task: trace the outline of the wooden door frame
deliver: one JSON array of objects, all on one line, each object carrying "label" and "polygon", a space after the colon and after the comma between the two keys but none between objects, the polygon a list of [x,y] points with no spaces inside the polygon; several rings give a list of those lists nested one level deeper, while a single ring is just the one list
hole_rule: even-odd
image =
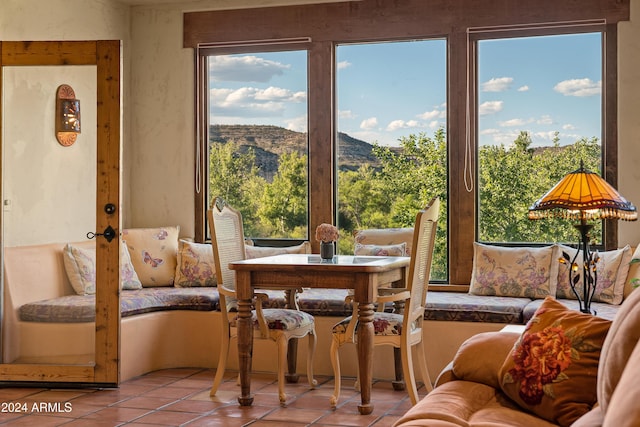
[{"label": "wooden door frame", "polygon": [[[120,234],[121,227],[120,160],[121,109],[120,90],[120,62],[121,42],[117,40],[104,41],[0,41],[0,66],[48,66],[97,65],[97,155],[96,230],[86,230],[99,233],[110,225]],[[120,356],[119,239],[110,243],[102,236],[96,236],[96,303],[95,336],[95,364],[88,365],[0,364],[0,382],[81,383],[100,385],[117,385],[120,380]],[[110,202],[116,206],[115,213],[107,214],[104,208]],[[2,147],[2,106],[0,102],[0,147]],[[2,75],[0,71],[0,99],[2,99]],[[2,181],[2,165],[0,157],[0,185]]]}]

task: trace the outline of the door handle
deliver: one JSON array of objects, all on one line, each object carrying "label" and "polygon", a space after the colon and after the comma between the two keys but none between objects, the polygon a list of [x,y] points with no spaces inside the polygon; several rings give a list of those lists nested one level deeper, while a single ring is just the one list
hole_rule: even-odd
[{"label": "door handle", "polygon": [[88,232],[86,236],[88,239],[92,239],[98,236],[104,236],[105,239],[109,242],[111,242],[116,236],[116,232],[110,225],[101,233]]}]

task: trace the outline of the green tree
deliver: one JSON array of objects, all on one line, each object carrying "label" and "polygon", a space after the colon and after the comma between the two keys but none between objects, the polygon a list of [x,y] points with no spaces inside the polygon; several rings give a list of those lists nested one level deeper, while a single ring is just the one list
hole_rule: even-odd
[{"label": "green tree", "polygon": [[210,147],[209,168],[209,196],[210,204],[218,195],[243,214],[243,220],[246,234],[250,235],[255,228],[258,220],[255,214],[265,184],[264,180],[258,174],[258,170],[255,164],[255,154],[251,149],[244,153],[240,153],[234,143],[212,143]]},{"label": "green tree", "polygon": [[307,208],[308,204],[307,193],[307,155],[299,155],[296,151],[280,155],[278,170],[272,182],[265,186],[257,212],[263,223],[268,224],[271,228],[268,236],[274,238],[288,237],[293,238],[307,238]]}]

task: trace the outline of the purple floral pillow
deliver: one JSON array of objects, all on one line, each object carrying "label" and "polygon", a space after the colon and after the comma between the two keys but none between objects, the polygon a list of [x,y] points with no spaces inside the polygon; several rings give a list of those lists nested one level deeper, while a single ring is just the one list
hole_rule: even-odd
[{"label": "purple floral pillow", "polygon": [[176,276],[174,282],[175,287],[190,287],[217,286],[215,267],[212,244],[196,243],[183,240],[179,240],[178,246]]},{"label": "purple floral pillow", "polygon": [[553,260],[554,246],[538,247],[504,247],[474,243],[474,254],[473,267],[469,293],[476,295],[522,297],[526,297],[534,299],[542,299],[550,295],[556,295],[553,286],[556,282],[550,279],[557,276],[559,261]]}]

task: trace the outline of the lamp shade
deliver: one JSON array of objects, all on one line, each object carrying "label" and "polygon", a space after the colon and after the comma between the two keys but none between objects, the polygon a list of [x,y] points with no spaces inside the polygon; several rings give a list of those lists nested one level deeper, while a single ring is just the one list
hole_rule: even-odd
[{"label": "lamp shade", "polygon": [[633,221],[637,219],[637,212],[636,207],[622,196],[607,182],[597,174],[585,169],[582,164],[579,169],[568,174],[541,198],[530,207],[528,217],[532,220],[551,217],[560,217],[569,219],[586,220],[608,219],[609,218]]}]

